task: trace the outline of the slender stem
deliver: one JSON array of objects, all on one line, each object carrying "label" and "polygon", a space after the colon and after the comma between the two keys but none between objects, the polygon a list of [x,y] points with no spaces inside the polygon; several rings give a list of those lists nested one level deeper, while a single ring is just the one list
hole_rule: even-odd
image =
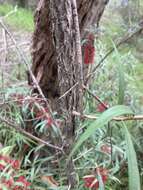
[{"label": "slender stem", "polygon": [[9,126],[6,126],[12,129],[16,129],[15,130],[31,139],[32,139],[38,142],[39,143],[41,143],[49,147],[53,148],[57,150],[62,151],[62,148],[58,147],[47,142],[35,136],[21,128],[19,128],[21,127],[5,119],[0,116],[0,121],[3,122]]},{"label": "slender stem", "polygon": [[[115,117],[111,120],[119,122],[122,121],[134,121],[143,120],[143,115],[136,115],[132,116],[125,116]],[[81,113],[74,111],[73,110],[73,115],[74,115],[85,118],[85,119],[89,119],[96,120],[100,117],[99,116],[89,115],[82,115]]]}]

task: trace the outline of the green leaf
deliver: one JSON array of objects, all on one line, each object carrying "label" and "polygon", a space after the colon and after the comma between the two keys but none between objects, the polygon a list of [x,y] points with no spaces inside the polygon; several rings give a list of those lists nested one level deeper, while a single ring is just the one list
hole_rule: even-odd
[{"label": "green leaf", "polygon": [[89,125],[85,132],[82,134],[80,138],[75,145],[70,154],[68,160],[69,161],[71,157],[78,149],[84,142],[85,141],[91,136],[92,136],[97,129],[102,127],[106,124],[114,118],[112,117],[115,117],[126,114],[133,114],[133,113],[130,108],[126,107],[128,106],[119,105],[117,106],[113,106],[115,107],[110,108],[101,114],[101,116],[95,121],[90,124],[92,125]]},{"label": "green leaf", "polygon": [[14,147],[14,145],[12,146],[7,146],[3,148],[0,149],[0,154],[3,154],[6,155],[4,154],[9,155],[11,153]]},{"label": "green leaf", "polygon": [[125,84],[124,73],[123,66],[120,62],[118,67],[119,75],[119,93],[118,100],[118,104],[123,104],[124,103],[125,89]]},{"label": "green leaf", "polygon": [[138,167],[136,154],[132,141],[131,136],[126,126],[124,125],[125,136],[126,140],[126,145],[127,145],[126,149],[127,153],[128,165],[129,181],[129,190],[141,190],[140,182],[140,178],[139,171]]},{"label": "green leaf", "polygon": [[118,65],[118,70],[119,84],[119,90],[118,103],[119,105],[124,104],[125,89],[125,80],[124,71],[124,67],[122,62],[122,58],[117,48],[115,43],[112,41],[113,46],[115,51],[116,58]]}]

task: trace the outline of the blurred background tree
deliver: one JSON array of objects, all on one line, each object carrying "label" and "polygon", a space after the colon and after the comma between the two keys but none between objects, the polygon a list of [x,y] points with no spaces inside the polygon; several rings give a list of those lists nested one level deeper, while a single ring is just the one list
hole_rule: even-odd
[{"label": "blurred background tree", "polygon": [[16,5],[26,8],[35,9],[38,2],[38,0],[0,0],[0,3],[10,3],[14,5],[18,4]]}]

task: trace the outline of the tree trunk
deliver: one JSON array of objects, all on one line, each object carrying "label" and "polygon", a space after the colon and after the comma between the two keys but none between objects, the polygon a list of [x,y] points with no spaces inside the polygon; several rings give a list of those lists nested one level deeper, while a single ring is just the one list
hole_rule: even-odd
[{"label": "tree trunk", "polygon": [[[54,0],[40,0],[36,11],[35,18],[35,31],[33,36],[32,57],[32,71],[38,82],[45,96],[49,101],[53,111],[55,111],[65,120],[63,135],[65,136],[66,144],[65,150],[68,154],[74,139],[74,135],[76,122],[76,118],[71,114],[74,110],[82,112],[82,103],[83,99],[82,97],[83,93],[82,91],[83,75],[82,60],[80,40],[86,36],[87,32],[85,29],[95,24],[98,25],[102,14],[105,7],[108,1],[102,0],[76,0]],[[72,177],[73,169],[73,165],[71,161],[68,167],[67,172],[70,186],[74,186],[75,182],[73,175]],[[32,84],[30,77],[29,78],[29,83]]]},{"label": "tree trunk", "polygon": [[[45,96],[51,101],[53,109],[56,107],[57,110],[57,97],[61,97],[60,96],[69,89],[65,86],[65,91],[61,90],[59,82],[61,83],[59,69],[62,69],[62,73],[66,78],[67,74],[70,79],[70,73],[68,73],[67,69],[63,63],[63,68],[58,64],[59,60],[59,52],[64,53],[63,48],[70,44],[68,43],[73,43],[74,39],[69,40],[68,37],[66,40],[64,33],[66,33],[66,30],[70,30],[69,35],[75,28],[70,27],[66,26],[64,32],[62,29],[62,25],[67,24],[65,20],[66,20],[64,11],[62,16],[58,15],[60,17],[60,21],[61,25],[59,27],[57,31],[53,31],[57,28],[54,28],[55,24],[56,17],[53,15],[56,13],[56,9],[55,5],[48,0],[40,0],[36,11],[35,18],[35,31],[33,36],[32,57],[32,71],[36,78]],[[79,21],[80,33],[82,40],[86,35],[88,30],[91,26],[98,25],[100,19],[108,0],[77,0],[78,16]],[[71,62],[72,57],[65,57],[63,61],[67,64],[67,60]],[[75,78],[76,74],[74,68],[71,70]],[[74,85],[73,81],[69,87],[70,88]],[[66,15],[68,12],[68,8],[66,6]],[[58,6],[62,6],[58,0]],[[60,39],[58,33],[61,33]],[[57,45],[57,39],[60,40]],[[31,81],[29,77],[29,82],[31,85]],[[61,47],[62,49],[57,49]],[[66,51],[68,51],[66,47]]]}]

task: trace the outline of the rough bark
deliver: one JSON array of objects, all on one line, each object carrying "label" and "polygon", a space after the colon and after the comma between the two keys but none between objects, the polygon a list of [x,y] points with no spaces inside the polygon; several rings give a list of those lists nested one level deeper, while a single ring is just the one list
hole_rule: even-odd
[{"label": "rough bark", "polygon": [[106,5],[107,4],[109,0],[77,0],[78,13],[79,17],[79,21],[81,36],[82,38],[86,37],[87,31],[88,31],[92,28],[94,29],[97,25],[97,27],[99,26],[99,22],[100,20]]},{"label": "rough bark", "polygon": [[[35,31],[33,37],[32,58],[33,56],[32,63],[32,70],[38,81],[38,82],[46,97],[50,99],[53,105],[55,104],[53,100],[54,98],[54,100],[61,95],[59,91],[60,91],[58,81],[59,83],[58,74],[57,51],[58,50],[54,47],[55,45],[55,41],[57,38],[57,36],[54,36],[52,29],[53,27],[53,22],[55,18],[51,18],[52,14],[53,14],[51,10],[54,10],[54,7],[51,7],[51,2],[50,0],[44,1],[46,0],[40,0],[36,11],[35,18]],[[94,25],[98,25],[102,14],[106,4],[107,4],[108,0],[77,0],[78,15],[79,21],[79,25],[80,29],[81,37],[84,38],[87,32],[86,29],[88,29],[92,26]],[[63,68],[63,73],[65,73],[65,76],[69,74],[66,72],[66,68]],[[61,39],[61,44],[65,45],[64,39]],[[60,6],[60,3],[58,3],[58,6]],[[64,33],[60,34],[64,36]],[[30,79],[28,83],[31,83]],[[63,15],[65,15],[66,11],[65,14],[63,11]],[[62,22],[65,23],[64,19]],[[58,17],[62,18],[62,16]],[[69,87],[72,87],[72,83],[71,86]],[[71,30],[73,29],[72,27]]]},{"label": "rough bark", "polygon": [[[60,116],[64,117],[65,125],[63,135],[65,136],[66,144],[66,150],[68,154],[74,139],[74,135],[76,122],[76,118],[71,114],[75,110],[81,112],[82,108],[82,88],[81,88],[83,80],[82,58],[80,40],[85,37],[87,32],[84,28],[88,28],[94,24],[98,25],[105,6],[108,1],[102,0],[76,0],[55,0],[40,0],[36,11],[35,18],[35,31],[33,36],[32,57],[32,71],[36,78],[45,96],[50,102],[52,109],[57,112]],[[67,173],[70,185],[74,186],[75,183],[74,176],[71,174],[74,173],[72,161],[71,161],[68,168]],[[29,83],[32,84],[30,77],[29,78]]]}]

